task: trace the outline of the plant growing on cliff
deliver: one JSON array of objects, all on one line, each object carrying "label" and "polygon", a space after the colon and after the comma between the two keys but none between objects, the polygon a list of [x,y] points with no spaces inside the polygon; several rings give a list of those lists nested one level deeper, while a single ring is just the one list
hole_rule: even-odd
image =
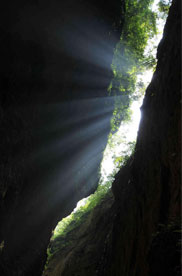
[{"label": "plant growing on cliff", "polygon": [[146,56],[144,52],[149,38],[153,37],[156,33],[156,13],[151,10],[150,7],[153,1],[149,0],[142,0],[138,1],[126,0],[126,6],[125,21],[122,32],[121,36],[120,41],[117,45],[114,52],[114,56],[112,64],[113,75],[114,75],[112,82],[108,90],[110,95],[115,96],[115,106],[111,123],[112,132],[116,131],[120,125],[121,121],[129,120],[130,116],[130,109],[129,109],[134,93],[136,89],[137,75],[147,67],[154,66],[155,60],[151,54]]},{"label": "plant growing on cliff", "polygon": [[[75,231],[84,223],[89,215],[93,210],[97,206],[110,195],[111,191],[111,187],[114,177],[120,166],[125,164],[130,156],[131,153],[134,149],[135,143],[130,142],[127,146],[122,152],[122,156],[112,156],[115,160],[115,170],[108,176],[106,181],[101,176],[100,180],[99,185],[95,193],[90,195],[89,197],[84,199],[78,207],[74,209],[74,211],[68,216],[60,221],[54,231],[51,240],[50,245],[47,251],[48,258],[47,259],[47,264],[55,254],[61,250],[65,249],[69,245],[71,241]],[[114,146],[112,143],[113,139],[109,144],[110,147]]]},{"label": "plant growing on cliff", "polygon": [[[136,86],[137,84],[140,89],[139,90],[143,92],[145,88],[143,82],[137,83],[137,76],[144,68],[153,66],[155,59],[150,55],[145,56],[144,52],[148,39],[152,37],[155,34],[156,30],[155,24],[156,14],[150,11],[149,7],[152,1],[148,0],[142,0],[138,1],[126,0],[126,19],[122,35],[120,41],[116,47],[112,65],[113,73],[114,77],[108,89],[110,95],[115,96],[115,108],[111,124],[112,128],[112,133],[110,133],[108,145],[111,151],[115,143],[120,143],[124,141],[117,141],[112,139],[121,122],[129,119],[131,115],[130,105],[133,99],[137,99]],[[87,217],[90,213],[105,197],[109,193],[115,174],[120,167],[125,164],[130,155],[134,150],[135,143],[129,142],[128,148],[116,154],[113,154],[113,158],[115,166],[113,173],[108,176],[103,186],[102,179],[99,185],[97,191],[84,201],[84,205],[80,205],[72,214],[60,222],[54,231],[48,251],[49,257],[50,258],[58,251],[66,248],[70,241],[74,232],[78,229],[81,224],[85,222]],[[146,21],[143,22],[145,17]]]},{"label": "plant growing on cliff", "polygon": [[171,3],[172,3],[172,0],[160,0],[158,4],[159,10],[159,12],[163,14],[162,16],[163,18],[167,17]]}]

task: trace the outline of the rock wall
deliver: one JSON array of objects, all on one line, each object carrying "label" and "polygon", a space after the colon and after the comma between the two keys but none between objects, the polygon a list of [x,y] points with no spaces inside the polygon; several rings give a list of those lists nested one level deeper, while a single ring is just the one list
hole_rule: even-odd
[{"label": "rock wall", "polygon": [[113,185],[113,190],[118,208],[116,220],[114,224],[112,250],[112,259],[111,264],[106,275],[118,275],[118,270],[121,275],[149,275],[149,268],[147,260],[147,254],[149,251],[152,235],[156,230],[158,224],[167,224],[174,217],[180,217],[180,205],[181,201],[180,194],[181,172],[181,105],[180,101],[181,97],[181,76],[180,63],[181,47],[179,38],[181,33],[180,18],[180,1],[173,1],[165,27],[163,37],[159,45],[157,55],[158,60],[157,67],[151,82],[148,88],[141,108],[142,114],[135,152],[133,158],[128,165],[128,167],[120,171]]},{"label": "rock wall", "polygon": [[[180,18],[180,1],[174,0],[172,4],[164,31],[163,37],[159,45],[157,55],[158,60],[157,67],[147,91],[141,108],[142,116],[135,151],[125,166],[117,174],[112,187],[114,198],[110,195],[90,214],[81,227],[68,235],[70,243],[65,250],[59,251],[51,259],[43,275],[47,276],[58,275],[71,276],[75,275],[124,276],[180,275],[180,247],[179,243],[180,235],[179,226],[181,206],[180,192],[181,170],[181,108],[180,104],[181,74],[180,68],[181,56],[180,37],[181,33]],[[174,248],[178,241],[178,250]],[[173,225],[178,221],[178,227]],[[159,225],[164,229],[159,231]],[[167,226],[171,223],[172,227]]]},{"label": "rock wall", "polygon": [[112,78],[111,66],[113,51],[121,33],[122,21],[123,2],[116,0],[109,3],[102,1],[75,1],[71,0],[65,1],[13,1],[9,0],[3,4],[3,8],[0,12],[1,59],[0,70],[0,150],[1,154],[0,169],[0,275],[41,275],[46,256],[46,251],[52,231],[59,220],[69,214],[75,206],[78,200],[93,192],[97,188],[99,166],[102,159],[102,153],[107,141],[107,136],[110,130],[110,122],[113,106],[113,99],[108,97],[107,88]]}]

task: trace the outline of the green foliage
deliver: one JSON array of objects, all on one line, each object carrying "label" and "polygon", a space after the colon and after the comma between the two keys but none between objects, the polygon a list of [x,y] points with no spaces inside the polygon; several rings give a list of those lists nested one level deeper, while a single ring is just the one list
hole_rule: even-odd
[{"label": "green foliage", "polygon": [[[111,121],[112,132],[116,132],[118,129],[121,123],[121,121],[129,121],[131,117],[131,110],[129,108],[129,103],[128,103],[124,105],[124,104],[123,100],[121,105],[121,99],[117,98],[119,99],[115,99],[115,107]],[[129,102],[129,99],[128,100]]]},{"label": "green foliage", "polygon": [[[156,15],[150,9],[151,0],[126,0],[126,5],[125,22],[122,34],[120,40],[115,49],[112,67],[114,77],[108,89],[109,95],[115,96],[115,107],[111,123],[111,127],[112,131],[109,136],[108,143],[109,150],[112,151],[116,143],[122,143],[125,138],[113,139],[113,138],[122,121],[126,121],[130,119],[131,115],[130,105],[132,100],[137,98],[136,90],[137,76],[143,69],[145,67],[150,67],[154,61],[151,56],[145,56],[144,52],[148,39],[152,37],[156,32],[155,23]],[[114,176],[120,167],[126,163],[130,155],[134,150],[135,142],[129,142],[122,152],[112,155],[115,166],[113,173],[107,177],[107,181],[105,183],[101,178],[97,191],[85,200],[85,204],[81,206],[69,216],[60,221],[53,234],[50,245],[47,252],[48,256],[48,262],[58,251],[66,249],[67,245],[70,243],[72,235],[80,225],[86,221],[86,219],[90,213],[107,195],[110,191]],[[144,85],[141,81],[138,85],[140,93],[143,93]]]},{"label": "green foliage", "polygon": [[143,58],[144,49],[145,49],[148,39],[152,37],[156,32],[156,15],[155,13],[151,11],[150,7],[153,1],[149,0],[127,0],[126,3],[126,13],[125,17],[126,23],[124,27],[122,35],[122,39],[127,42],[127,46],[133,53],[137,60],[139,60]]},{"label": "green foliage", "polygon": [[113,180],[112,178],[108,178],[108,182],[104,185],[100,185],[95,193],[89,196],[86,200],[85,204],[79,207],[76,211],[72,212],[69,216],[60,221],[57,226],[53,233],[53,235],[51,239],[50,244],[47,250],[47,261],[45,267],[45,271],[46,269],[48,264],[53,257],[61,251],[66,250],[67,246],[71,245],[75,231],[79,228],[79,226],[85,222],[87,218],[90,213],[107,195],[107,194],[111,192],[110,190],[111,184]]},{"label": "green foliage", "polygon": [[68,233],[80,225],[86,214],[88,214],[105,196],[111,186],[111,183],[110,178],[107,183],[104,184],[106,185],[99,185],[97,191],[93,194],[88,197],[85,201],[84,205],[80,206],[77,210],[73,212],[67,217],[61,220],[56,228],[52,237],[51,240],[55,240],[59,237],[62,236],[62,237],[67,235],[67,233]]},{"label": "green foliage", "polygon": [[127,162],[130,157],[134,152],[135,148],[135,143],[136,145],[135,140],[134,142],[130,142],[127,144],[127,148],[124,150],[122,155],[117,155],[119,156],[115,155],[114,158],[115,170],[118,170],[122,167],[120,166],[124,166]]},{"label": "green foliage", "polygon": [[[78,207],[67,217],[61,220],[58,224],[53,233],[50,244],[47,251],[47,263],[45,268],[52,258],[54,256],[61,251],[66,249],[68,245],[70,245],[73,236],[76,230],[85,222],[91,211],[103,201],[108,195],[111,191],[111,186],[115,175],[121,166],[126,163],[130,155],[134,151],[135,142],[129,142],[125,148],[122,152],[122,157],[120,152],[120,155],[113,154],[114,164],[115,162],[115,168],[113,172],[108,176],[106,181],[101,178],[97,189],[95,193],[90,195],[89,197],[83,200],[85,202]],[[117,143],[122,143],[124,138],[117,134],[110,134],[109,138],[108,147],[111,152]]]},{"label": "green foliage", "polygon": [[126,0],[126,5],[125,22],[120,40],[115,49],[113,59],[112,66],[114,77],[110,85],[108,90],[110,95],[115,96],[115,106],[111,122],[111,126],[112,132],[115,132],[118,128],[121,122],[130,119],[130,113],[129,109],[133,96],[136,90],[137,75],[145,69],[143,68],[149,68],[153,67],[155,63],[155,58],[151,54],[146,56],[144,55],[144,51],[146,47],[148,40],[153,37],[156,33],[156,14],[150,10],[150,6],[153,1],[149,0]]},{"label": "green foliage", "polygon": [[147,56],[143,58],[143,60],[142,65],[147,69],[153,69],[154,68],[155,70],[156,63],[156,59],[152,54],[148,54]]},{"label": "green foliage", "polygon": [[160,0],[158,4],[159,12],[163,14],[163,17],[166,17],[168,14],[170,6],[172,2],[172,0]]}]

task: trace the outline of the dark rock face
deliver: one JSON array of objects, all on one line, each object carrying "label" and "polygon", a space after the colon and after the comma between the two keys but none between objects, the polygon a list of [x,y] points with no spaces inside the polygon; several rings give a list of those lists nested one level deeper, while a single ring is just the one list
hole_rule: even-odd
[{"label": "dark rock face", "polygon": [[[50,260],[47,267],[44,272],[42,276],[57,275],[78,275],[82,276],[87,275],[102,275],[101,266],[104,263],[106,266],[105,259],[105,254],[106,252],[108,239],[110,234],[111,234],[113,225],[112,220],[114,216],[114,210],[112,207],[114,199],[111,191],[107,195],[104,200],[100,202],[93,211],[87,214],[82,225],[71,231],[61,241],[57,240],[52,242],[54,245],[54,242],[60,244],[60,250],[57,251]],[[67,244],[67,245],[63,247],[63,244]]]},{"label": "dark rock face", "polygon": [[[179,230],[180,224],[168,226],[170,222],[180,220],[180,209],[181,143],[180,84],[181,86],[180,57],[181,47],[179,38],[181,34],[180,19],[180,1],[176,0],[172,2],[163,37],[158,48],[158,64],[152,80],[147,90],[142,107],[142,117],[135,152],[126,165],[117,175],[112,188],[115,200],[112,206],[108,208],[108,198],[101,204],[100,208],[94,210],[95,222],[91,222],[90,229],[87,224],[90,218],[85,221],[85,232],[79,235],[81,229],[76,232],[71,240],[71,245],[66,252],[58,253],[47,268],[45,275],[62,275],[66,276],[81,275],[117,276],[122,275],[135,276],[164,275],[179,275],[180,256],[179,249],[179,243],[177,250],[174,244],[178,242],[180,237]],[[97,245],[92,247],[93,237],[97,237]],[[93,227],[100,220],[98,230]],[[103,212],[105,203],[107,213]],[[157,228],[162,224],[163,230]],[[102,225],[107,225],[104,231]],[[90,232],[85,241],[85,235]],[[75,239],[78,233],[79,240]]]},{"label": "dark rock face", "polygon": [[118,275],[118,270],[120,275],[148,275],[150,270],[147,261],[147,253],[150,247],[152,235],[156,230],[157,223],[168,223],[172,217],[180,217],[180,197],[181,163],[181,124],[180,87],[181,83],[180,60],[181,47],[179,38],[181,33],[180,20],[180,1],[174,1],[171,7],[164,31],[163,38],[159,44],[157,56],[158,60],[157,67],[150,85],[147,89],[143,104],[141,108],[142,112],[142,117],[139,130],[135,154],[130,164],[130,174],[125,182],[122,181],[122,171],[113,185],[114,194],[117,194],[116,206],[118,204],[117,219],[114,228],[113,234],[115,238],[113,246],[111,266],[107,275]]},{"label": "dark rock face", "polygon": [[0,275],[41,275],[46,255],[46,250],[52,230],[60,219],[70,213],[78,200],[93,192],[97,186],[99,165],[102,159],[102,153],[107,142],[107,136],[110,130],[110,122],[113,106],[113,99],[108,97],[107,89],[112,77],[111,65],[113,50],[120,35],[122,24],[123,3],[116,0],[108,4],[103,1],[55,1],[10,1],[4,3],[0,18],[1,63],[0,68],[1,75],[0,90],[0,150],[1,154],[0,169],[1,180],[0,187],[0,252],[1,256],[0,267]]}]

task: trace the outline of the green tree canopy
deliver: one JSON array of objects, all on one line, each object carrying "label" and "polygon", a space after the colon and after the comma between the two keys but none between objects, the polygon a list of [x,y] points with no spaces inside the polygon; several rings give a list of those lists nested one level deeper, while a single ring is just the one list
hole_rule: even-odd
[{"label": "green tree canopy", "polygon": [[137,74],[143,71],[145,67],[149,67],[154,65],[155,60],[152,55],[145,56],[144,52],[149,38],[152,38],[156,33],[156,13],[151,10],[151,6],[154,0],[126,0],[126,6],[125,21],[119,43],[117,45],[114,52],[114,56],[112,66],[114,77],[110,86],[108,90],[109,90],[110,95],[115,96],[115,106],[111,122],[112,132],[116,132],[122,120],[129,120],[131,111],[130,113],[129,107],[133,97],[136,88]]}]

